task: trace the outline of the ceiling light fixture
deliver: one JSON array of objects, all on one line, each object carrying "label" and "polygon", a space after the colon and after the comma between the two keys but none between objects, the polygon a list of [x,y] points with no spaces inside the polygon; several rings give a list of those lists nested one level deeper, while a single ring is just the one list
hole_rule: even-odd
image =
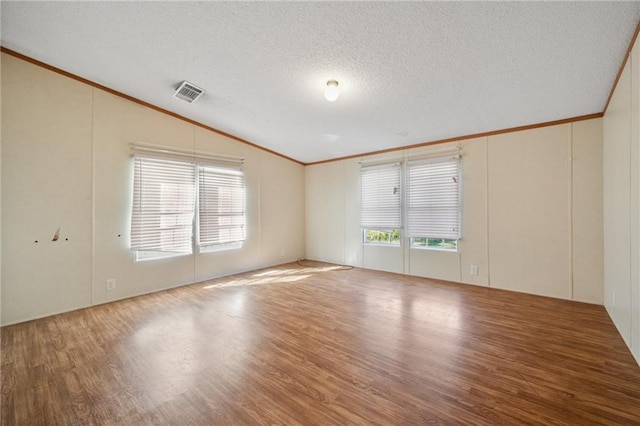
[{"label": "ceiling light fixture", "polygon": [[325,89],[324,95],[327,100],[331,102],[335,101],[338,97],[339,96],[338,83],[336,80],[331,80],[327,81],[327,86]]}]

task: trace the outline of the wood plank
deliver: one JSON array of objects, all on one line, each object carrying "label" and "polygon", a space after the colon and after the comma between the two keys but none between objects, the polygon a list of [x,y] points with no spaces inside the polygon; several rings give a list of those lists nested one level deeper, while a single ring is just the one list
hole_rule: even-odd
[{"label": "wood plank", "polygon": [[214,280],[2,328],[2,365],[1,420],[3,425],[68,424],[446,424],[488,425],[501,424],[640,424],[640,370],[602,306],[593,305],[361,269],[350,270],[316,262],[285,265]]}]

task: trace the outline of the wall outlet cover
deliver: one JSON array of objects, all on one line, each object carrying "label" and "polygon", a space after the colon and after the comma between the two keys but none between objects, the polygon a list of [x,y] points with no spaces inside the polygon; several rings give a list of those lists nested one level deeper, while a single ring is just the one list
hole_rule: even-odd
[{"label": "wall outlet cover", "polygon": [[109,291],[115,290],[116,286],[116,284],[115,279],[108,279],[106,282],[106,290]]}]

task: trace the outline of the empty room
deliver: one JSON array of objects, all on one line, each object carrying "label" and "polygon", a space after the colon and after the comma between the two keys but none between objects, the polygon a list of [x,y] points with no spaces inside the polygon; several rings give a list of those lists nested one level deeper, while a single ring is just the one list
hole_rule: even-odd
[{"label": "empty room", "polygon": [[640,2],[115,2],[1,1],[0,255],[1,425],[551,425],[640,425],[640,40]]}]

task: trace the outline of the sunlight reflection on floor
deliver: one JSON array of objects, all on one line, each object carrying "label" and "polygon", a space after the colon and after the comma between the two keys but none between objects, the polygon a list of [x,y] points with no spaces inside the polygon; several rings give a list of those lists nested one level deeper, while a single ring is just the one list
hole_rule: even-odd
[{"label": "sunlight reflection on floor", "polygon": [[229,281],[220,281],[204,286],[205,289],[229,287],[242,286],[248,286],[268,284],[289,283],[299,281],[309,277],[313,274],[338,270],[342,268],[340,265],[332,265],[328,266],[308,267],[299,268],[281,269],[272,269],[254,274],[249,278],[245,278],[229,277]]},{"label": "sunlight reflection on floor", "polygon": [[294,275],[290,276],[282,277],[278,276],[274,277],[269,277],[254,279],[249,278],[247,279],[237,279],[226,282],[212,284],[204,287],[205,289],[218,288],[240,286],[248,286],[268,284],[287,283],[299,281],[306,278],[310,277],[310,275]]},{"label": "sunlight reflection on floor", "polygon": [[338,265],[331,265],[327,266],[320,266],[314,267],[308,266],[300,268],[282,269],[273,269],[254,274],[249,278],[245,278],[229,277],[229,281],[219,281],[202,287],[205,289],[229,287],[242,286],[248,286],[268,284],[289,283],[299,281],[309,277],[313,274],[317,273],[328,272],[342,269],[345,267]]},{"label": "sunlight reflection on floor", "polygon": [[344,267],[337,265],[330,265],[332,266],[312,267],[308,267],[292,269],[276,269],[263,272],[253,275],[254,277],[271,276],[288,275],[292,274],[305,273],[307,274],[333,271]]}]

